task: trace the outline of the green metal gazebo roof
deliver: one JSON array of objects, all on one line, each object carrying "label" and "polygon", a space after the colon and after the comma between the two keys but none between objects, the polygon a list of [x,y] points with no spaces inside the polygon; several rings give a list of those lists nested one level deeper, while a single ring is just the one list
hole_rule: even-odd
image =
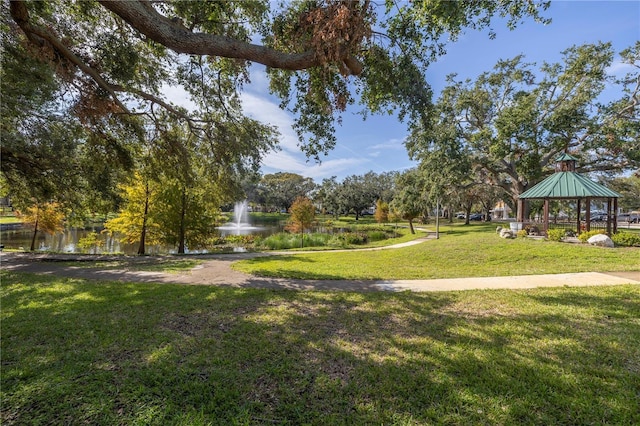
[{"label": "green metal gazebo roof", "polygon": [[574,172],[556,172],[538,184],[521,194],[518,198],[525,199],[544,199],[548,198],[553,199],[574,199],[590,197],[593,198],[620,198],[621,195]]},{"label": "green metal gazebo roof", "polygon": [[564,161],[575,161],[579,160],[575,157],[565,152],[566,153],[562,153],[556,160],[557,162]]}]

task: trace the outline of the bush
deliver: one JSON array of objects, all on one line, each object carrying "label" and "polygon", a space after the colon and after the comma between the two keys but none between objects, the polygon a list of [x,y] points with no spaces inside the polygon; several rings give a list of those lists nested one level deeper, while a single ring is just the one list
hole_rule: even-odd
[{"label": "bush", "polygon": [[[322,233],[313,233],[309,234],[304,234],[304,247],[321,247],[326,246],[331,237],[330,235]],[[298,242],[301,240],[298,234]]]},{"label": "bush", "polygon": [[[261,246],[273,250],[277,250],[288,249],[293,247],[293,242],[291,236],[293,234],[285,233],[278,233],[270,236],[266,238],[261,241]],[[299,238],[296,247],[300,246]]]},{"label": "bush", "polygon": [[343,238],[338,234],[334,235],[328,240],[327,245],[331,247],[338,248],[346,248],[347,244]]},{"label": "bush", "polygon": [[526,238],[528,235],[528,231],[526,229],[522,229],[518,231],[516,235],[520,238]]},{"label": "bush", "polygon": [[387,239],[387,235],[386,232],[377,230],[375,231],[371,231],[367,232],[367,237],[370,242],[377,241],[379,241]]},{"label": "bush", "polygon": [[367,243],[369,237],[367,233],[355,232],[342,232],[344,233],[335,234],[327,241],[327,245],[334,247],[340,247],[345,248],[351,245],[361,245]]},{"label": "bush", "polygon": [[367,234],[360,233],[354,232],[347,232],[343,234],[342,233],[342,237],[347,244],[354,245],[359,245],[366,244],[367,242]]},{"label": "bush", "polygon": [[600,234],[605,234],[605,230],[594,230],[587,232],[583,232],[578,235],[578,239],[583,243],[586,243],[589,238],[595,235]]},{"label": "bush", "polygon": [[637,234],[625,232],[619,232],[611,237],[613,241],[616,246],[633,247],[640,247],[640,234]]},{"label": "bush", "polygon": [[[270,236],[264,239],[260,242],[261,246],[273,250],[281,250],[295,248],[300,248],[302,245],[302,236],[298,233],[279,233]],[[320,247],[328,245],[331,238],[331,235],[316,233],[311,234],[304,234],[304,247]]]},{"label": "bush", "polygon": [[562,241],[562,239],[565,235],[565,230],[563,229],[549,229],[547,232],[547,239],[551,241],[558,241],[556,242]]}]

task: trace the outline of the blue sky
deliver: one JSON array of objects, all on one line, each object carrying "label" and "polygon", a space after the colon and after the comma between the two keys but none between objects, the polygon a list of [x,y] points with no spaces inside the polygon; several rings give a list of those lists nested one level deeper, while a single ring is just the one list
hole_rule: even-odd
[{"label": "blue sky", "polygon": [[[560,52],[571,46],[601,41],[612,42],[616,52],[633,45],[640,37],[640,0],[630,1],[553,1],[543,16],[552,18],[552,23],[546,26],[532,21],[525,22],[512,31],[496,22],[493,26],[498,36],[492,40],[485,33],[470,31],[448,46],[446,55],[430,67],[427,73],[427,79],[434,92],[434,102],[445,84],[445,77],[451,73],[457,73],[459,78],[475,79],[481,72],[490,71],[499,59],[508,59],[524,53],[528,62],[558,62],[561,57]],[[337,146],[318,163],[302,154],[297,145],[297,137],[291,126],[293,122],[293,116],[279,108],[277,99],[269,95],[266,77],[261,68],[253,65],[251,75],[252,83],[245,86],[245,91],[242,96],[244,109],[247,114],[263,122],[278,126],[281,133],[281,151],[268,154],[263,163],[262,173],[291,172],[312,178],[319,183],[324,178],[335,176],[340,180],[349,175],[361,175],[369,171],[377,172],[399,171],[415,166],[406,153],[403,142],[407,134],[406,125],[391,116],[370,115],[365,122],[357,113],[359,108],[355,106],[344,114],[342,126],[337,126]],[[620,72],[615,63],[610,72]]]}]

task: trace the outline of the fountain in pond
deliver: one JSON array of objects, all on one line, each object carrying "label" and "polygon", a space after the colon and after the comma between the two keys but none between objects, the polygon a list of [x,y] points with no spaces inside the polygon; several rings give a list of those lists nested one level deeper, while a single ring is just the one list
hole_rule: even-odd
[{"label": "fountain in pond", "polygon": [[233,222],[228,222],[218,227],[222,235],[244,235],[251,234],[253,231],[263,229],[260,227],[251,225],[249,221],[248,208],[248,204],[246,200],[241,202],[237,202],[234,207]]}]

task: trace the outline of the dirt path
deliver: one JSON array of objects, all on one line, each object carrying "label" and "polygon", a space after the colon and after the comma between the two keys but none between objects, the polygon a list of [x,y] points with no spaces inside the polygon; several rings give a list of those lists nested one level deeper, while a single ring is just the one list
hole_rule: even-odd
[{"label": "dirt path", "polygon": [[[140,271],[124,269],[109,269],[70,265],[65,262],[71,262],[77,260],[79,256],[61,255],[34,255],[23,253],[1,253],[0,258],[0,266],[4,270],[77,278],[128,282],[155,283],[170,283],[194,285],[212,285],[230,287],[235,287],[307,290],[334,290],[367,291],[385,290],[386,285],[380,282],[364,280],[307,280],[276,278],[266,278],[249,275],[233,270],[230,265],[238,260],[265,255],[258,253],[251,253],[207,256],[207,260],[186,273],[173,274],[158,272]],[[92,261],[113,261],[113,257],[102,256]],[[147,262],[154,259],[144,258]]]}]

